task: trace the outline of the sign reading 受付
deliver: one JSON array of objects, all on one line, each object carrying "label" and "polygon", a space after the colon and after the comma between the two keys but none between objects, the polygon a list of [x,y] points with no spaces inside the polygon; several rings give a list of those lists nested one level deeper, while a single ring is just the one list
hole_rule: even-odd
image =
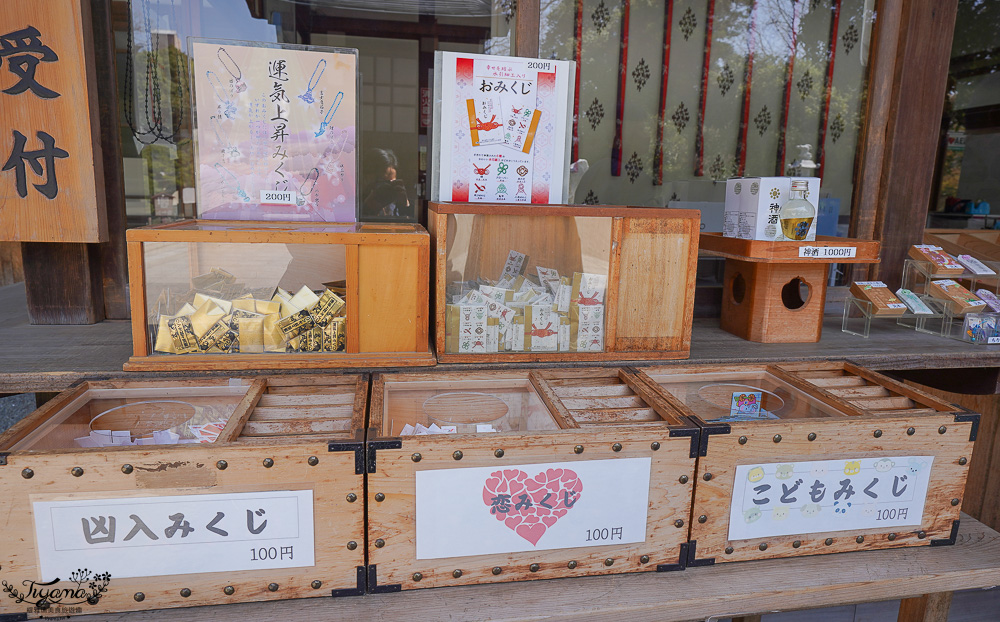
[{"label": "sign reading \u53d7\u4ed8", "polygon": [[735,540],[825,532],[848,531],[920,525],[934,456],[892,456],[886,457],[742,465],[737,466],[733,491],[728,539]]},{"label": "sign reading \u53d7\u4ed8", "polygon": [[416,558],[426,559],[631,543],[645,541],[651,460],[647,457],[485,467],[417,471],[416,476]]},{"label": "sign reading \u53d7\u4ed8", "polygon": [[312,490],[217,494],[37,501],[33,505],[41,581],[67,576],[82,565],[102,569],[115,578],[303,567],[315,565]]},{"label": "sign reading \u53d7\u4ed8", "polygon": [[0,17],[0,240],[31,242],[99,242],[108,240],[101,158],[92,46],[86,34],[90,32],[90,3],[79,0],[48,0],[44,2],[15,0],[4,2]]}]

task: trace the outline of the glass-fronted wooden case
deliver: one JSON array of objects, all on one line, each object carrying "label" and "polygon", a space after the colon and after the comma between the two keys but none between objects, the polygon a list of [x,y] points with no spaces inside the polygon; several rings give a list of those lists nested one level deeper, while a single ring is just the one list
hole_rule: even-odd
[{"label": "glass-fronted wooden case", "polygon": [[435,244],[435,289],[436,343],[439,360],[455,362],[483,361],[600,360],[687,358],[689,349],[700,216],[695,210],[609,207],[451,203],[431,203],[429,225]]},{"label": "glass-fronted wooden case", "polygon": [[291,367],[380,366],[433,365],[428,341],[429,235],[420,225],[357,223],[260,223],[195,220],[127,231],[131,293],[134,355],[125,368],[129,370],[285,368]]}]

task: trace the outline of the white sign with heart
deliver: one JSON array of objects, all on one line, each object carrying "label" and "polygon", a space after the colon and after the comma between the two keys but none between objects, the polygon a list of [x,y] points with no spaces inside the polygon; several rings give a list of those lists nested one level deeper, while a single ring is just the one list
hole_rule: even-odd
[{"label": "white sign with heart", "polygon": [[417,471],[416,477],[416,559],[427,559],[645,542],[649,491],[651,459],[646,457],[498,466]]}]

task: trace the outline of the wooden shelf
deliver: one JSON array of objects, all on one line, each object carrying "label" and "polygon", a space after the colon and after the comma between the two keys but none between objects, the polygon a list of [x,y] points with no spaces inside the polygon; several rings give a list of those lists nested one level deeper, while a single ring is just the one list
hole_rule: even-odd
[{"label": "wooden shelf", "polygon": [[[693,321],[690,359],[669,361],[607,361],[601,365],[633,364],[639,366],[701,362],[719,364],[846,359],[876,370],[981,367],[1000,367],[1000,346],[978,346],[915,332],[890,322],[880,322],[869,340],[841,332],[840,312],[824,317],[823,338],[817,343],[766,344],[749,342],[722,330],[719,318],[700,318]],[[81,378],[136,378],[145,376],[145,372],[123,372],[122,367],[132,353],[130,324],[125,321],[106,321],[95,325],[34,326],[29,324],[23,283],[0,288],[0,342],[6,345],[0,349],[0,394],[62,391]],[[503,368],[593,367],[595,362],[553,362],[504,363]],[[498,368],[496,363],[440,364],[434,369],[441,371]],[[158,376],[230,375],[234,372],[178,372],[159,372]],[[350,369],[329,369],[309,372],[357,373]],[[387,368],[381,371],[406,371],[403,367]]]},{"label": "wooden shelf", "polygon": [[[705,254],[756,263],[782,263],[805,264],[830,263],[878,263],[881,245],[879,241],[818,235],[815,241],[803,242],[785,241],[777,242],[741,239],[724,237],[719,233],[700,233],[699,250]],[[799,257],[799,250],[803,247],[855,247],[857,256],[851,258],[811,258]]]},{"label": "wooden shelf", "polygon": [[[666,573],[648,573],[454,587],[333,599],[322,598],[148,611],[142,613],[76,617],[81,621],[107,621],[182,622],[206,620],[242,622],[248,619],[392,620],[397,619],[522,620],[529,616],[561,620],[656,619],[664,622],[746,615],[914,597],[951,591],[995,586],[1000,572],[1000,534],[963,514],[955,546],[898,549],[716,565]],[[927,616],[924,620],[945,619]]]}]

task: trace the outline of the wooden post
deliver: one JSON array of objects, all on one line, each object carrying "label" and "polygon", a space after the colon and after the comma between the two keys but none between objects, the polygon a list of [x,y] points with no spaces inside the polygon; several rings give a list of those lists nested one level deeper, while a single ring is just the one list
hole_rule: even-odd
[{"label": "wooden post", "polygon": [[101,273],[95,278],[101,281],[103,292],[104,316],[109,319],[129,319],[129,308],[127,264],[125,238],[126,220],[121,139],[118,113],[119,109],[117,74],[115,67],[115,46],[112,26],[111,3],[106,0],[90,0],[92,16],[93,36],[93,49],[95,64],[101,68],[94,85],[100,105],[100,137],[104,178],[106,219],[108,231],[108,241],[100,244],[99,251]]},{"label": "wooden post", "polygon": [[946,622],[952,599],[952,592],[939,592],[901,600],[897,621],[901,622]]},{"label": "wooden post", "polygon": [[514,54],[517,56],[533,58],[538,57],[539,49],[540,5],[539,0],[521,0],[517,5]]},{"label": "wooden post", "polygon": [[873,237],[882,241],[881,263],[872,267],[868,276],[891,284],[899,282],[908,247],[921,241],[931,193],[958,0],[923,2],[916,0],[887,0],[880,11],[873,53],[867,126],[862,135],[860,181],[856,187],[851,229],[851,237]]},{"label": "wooden post", "polygon": [[[98,243],[109,240],[105,204],[105,186],[97,89],[98,76],[91,11],[92,0],[55,0],[43,3],[20,0],[5,3],[0,19],[0,32],[14,47],[6,46],[4,70],[0,71],[0,181],[0,240],[20,242],[31,323],[39,324],[66,323],[93,323],[104,319],[104,300]],[[104,115],[114,121],[112,128],[117,131],[117,106]],[[105,82],[114,83],[113,72],[106,71]]]}]

